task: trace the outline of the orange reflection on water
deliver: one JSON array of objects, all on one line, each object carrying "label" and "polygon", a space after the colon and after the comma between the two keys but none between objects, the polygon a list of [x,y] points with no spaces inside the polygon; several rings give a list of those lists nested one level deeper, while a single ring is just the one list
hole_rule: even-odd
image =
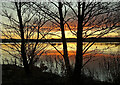
[{"label": "orange reflection on water", "polygon": [[[56,50],[52,50],[46,53],[43,53],[42,55],[61,55],[62,54],[63,55],[63,51],[59,51],[58,53]],[[75,55],[75,51],[68,51],[68,56]],[[42,53],[40,53],[36,54],[39,55]],[[61,52],[61,54],[59,53],[60,52]]]},{"label": "orange reflection on water", "polygon": [[[111,54],[109,54],[105,53],[107,54],[103,53],[86,53],[82,56],[85,57],[89,57],[87,56],[92,57],[120,57],[120,55],[117,55],[113,54],[115,55]],[[54,56],[60,55],[58,56],[61,56],[61,54],[55,50],[52,50],[46,53],[41,54],[43,55]],[[76,55],[76,51],[68,51],[68,57],[75,56]],[[63,56],[63,51],[60,51],[62,54]],[[41,53],[37,54],[40,55],[40,54]]]}]

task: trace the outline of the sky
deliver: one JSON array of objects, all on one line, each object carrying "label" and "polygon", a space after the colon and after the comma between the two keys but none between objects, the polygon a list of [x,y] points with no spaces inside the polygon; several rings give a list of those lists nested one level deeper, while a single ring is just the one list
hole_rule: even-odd
[{"label": "sky", "polygon": [[[66,30],[65,33],[66,38],[76,38],[76,36],[72,34],[66,26],[65,27]],[[120,33],[119,35],[117,30],[116,32],[109,33],[103,37],[120,37]],[[6,8],[7,12],[8,10],[9,15],[13,15],[11,16],[15,19],[17,19],[17,13],[14,11],[8,9],[10,8]],[[10,25],[10,23],[7,18],[1,17],[0,22],[3,22],[7,24],[9,23]],[[55,32],[54,30],[52,31],[51,32],[51,33],[56,34],[60,36],[61,36],[61,31],[59,30]],[[50,35],[45,37],[50,38],[60,38],[60,37],[52,35],[53,36]],[[11,32],[11,36],[13,36],[13,38],[17,38],[15,39],[20,38],[16,35],[14,35],[14,31],[12,34]],[[1,30],[2,30],[4,31],[4,27],[1,26],[1,28],[0,26]],[[9,6],[11,4],[7,2],[6,4]],[[2,7],[0,2],[0,6],[1,10],[3,7]],[[92,32],[93,31],[90,31],[86,33],[88,33],[88,34]],[[35,36],[38,34],[35,32],[34,35]],[[59,27],[55,29],[61,29]],[[2,36],[2,39],[4,39],[4,36]],[[98,33],[100,32],[96,32],[96,34]],[[2,9],[0,12],[1,14]],[[95,37],[93,36],[92,36],[90,37]],[[49,24],[48,22],[47,24]],[[75,22],[75,24],[76,24],[76,23]],[[88,28],[89,28],[89,27],[88,26]],[[6,31],[6,30],[5,29],[5,31]]]}]

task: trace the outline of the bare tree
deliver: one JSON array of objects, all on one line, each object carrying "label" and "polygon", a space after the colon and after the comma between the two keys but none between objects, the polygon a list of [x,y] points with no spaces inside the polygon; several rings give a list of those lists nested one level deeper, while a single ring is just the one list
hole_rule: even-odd
[{"label": "bare tree", "polygon": [[[51,30],[50,28],[46,30],[42,28],[49,20],[50,19],[45,19],[43,15],[45,15],[44,14],[40,12],[38,13],[32,9],[32,7],[28,4],[30,3],[22,2],[17,2],[13,3],[4,3],[3,6],[6,9],[3,9],[1,15],[3,18],[7,18],[10,23],[6,23],[5,21],[1,22],[0,23],[3,27],[3,30],[1,31],[4,38],[9,39],[10,39],[15,43],[11,45],[5,44],[5,45],[13,51],[17,52],[17,54],[10,52],[10,51],[3,48],[1,49],[7,52],[14,57],[19,59],[21,55],[23,63],[26,73],[28,73],[30,72],[30,68],[29,66],[33,65],[39,58],[44,52],[48,45],[49,44],[43,45],[42,43],[38,43],[39,38],[40,39],[43,39]],[[20,39],[21,39],[21,44],[16,42],[15,38]],[[33,43],[28,40],[31,39],[36,39],[36,42]],[[13,13],[9,12],[12,10]],[[16,14],[17,16],[16,18],[15,16]],[[13,14],[14,12],[14,15]]]},{"label": "bare tree", "polygon": [[64,25],[63,21],[64,21],[63,17],[62,8],[62,4],[63,3],[59,2],[59,8],[58,6],[60,18],[60,25],[62,36],[63,49],[64,55],[63,55],[65,62],[66,68],[69,76],[71,73],[71,69],[69,60],[68,55],[67,45],[65,35]]},{"label": "bare tree", "polygon": [[83,20],[84,10],[85,6],[85,2],[83,2],[82,7],[82,11],[80,11],[81,7],[80,9],[80,2],[78,2],[78,21],[77,34],[77,44],[76,57],[75,65],[74,74],[75,78],[79,80],[77,81],[79,81],[81,74],[82,65],[83,61],[83,52],[82,54],[83,50],[82,52],[83,48],[83,43],[82,45],[83,41],[82,35],[83,31],[83,24],[82,26]]},{"label": "bare tree", "polygon": [[21,10],[21,2],[17,3],[18,2],[15,2],[16,10],[17,8],[17,13],[19,21],[19,27],[21,28],[19,28],[21,35],[21,55],[23,59],[23,63],[26,73],[29,73],[29,65],[28,64],[26,55],[25,50],[25,45],[24,32],[23,30],[24,28],[22,21]]},{"label": "bare tree", "polygon": [[[86,52],[87,54],[88,49],[100,38],[105,35],[111,32],[113,32],[119,29],[119,25],[120,21],[119,20],[120,16],[116,13],[120,13],[118,12],[120,11],[118,3],[96,2],[92,2],[92,1],[90,2],[78,2],[77,8],[78,12],[76,12],[76,9],[71,6],[70,3],[67,3],[66,5],[71,8],[74,14],[77,18],[76,22],[78,22],[77,27],[77,32],[71,29],[69,25],[70,32],[71,31],[75,36],[76,34],[77,40],[77,44],[76,59],[74,72],[74,76],[78,79],[75,79],[75,81],[79,81],[77,80],[80,79],[81,75],[81,71],[84,66],[91,60],[91,56],[83,65],[83,57]],[[82,44],[84,39],[89,38],[91,37],[95,37],[92,42],[88,42],[84,48],[83,48]],[[73,20],[75,20],[74,18]]]},{"label": "bare tree", "polygon": [[[65,35],[65,31],[64,24],[65,26],[64,20],[65,22],[64,18],[66,17],[66,12],[63,17],[63,3],[59,2],[60,3],[49,2],[51,3],[43,3],[43,7],[45,8],[43,8],[38,4],[40,3],[32,3],[34,4],[38,7],[35,9],[39,10],[38,9],[44,12],[47,16],[47,18],[51,18],[52,20],[51,21],[55,26],[60,27],[61,31],[61,33],[62,37],[61,37],[63,45],[63,56],[62,53],[55,47],[54,47],[63,57],[65,62],[66,70],[68,75],[71,75],[71,69],[69,60],[68,56],[68,52],[66,40]],[[55,7],[55,10],[52,9],[52,11],[49,6],[50,6],[50,5]],[[67,13],[67,10],[66,11]]]},{"label": "bare tree", "polygon": [[[71,33],[72,33],[76,36],[77,40],[77,46],[76,57],[75,68],[74,72],[76,76],[80,76],[81,74],[81,69],[91,60],[91,56],[83,65],[83,57],[85,53],[87,53],[88,50],[97,40],[98,39],[107,34],[111,32],[113,32],[119,29],[119,15],[117,14],[119,10],[119,6],[118,3],[102,2],[96,2],[92,1],[90,2],[86,2],[86,5],[85,2],[71,3],[73,2],[64,2],[54,3],[56,2],[41,3],[44,5],[39,5],[39,3],[32,3],[35,4],[37,6],[36,10],[38,11],[40,10],[44,12],[47,16],[47,18],[51,18],[53,23],[57,26],[61,28],[62,37],[63,47],[64,52],[63,56],[65,56],[67,57],[64,57],[65,63],[68,73],[70,70],[68,71],[70,64],[66,64],[69,60],[70,59],[65,59],[66,58],[68,58],[67,49],[66,44],[67,46],[66,41],[64,35],[63,29],[65,25],[70,29]],[[97,38],[93,39],[93,42],[88,42],[84,48],[83,48],[82,44],[84,39],[88,38],[92,38],[90,37],[95,37]],[[75,26],[73,29],[71,25]],[[58,52],[61,54],[63,53]],[[78,24],[75,23],[79,22],[78,23]],[[56,50],[58,51],[57,48]]]}]

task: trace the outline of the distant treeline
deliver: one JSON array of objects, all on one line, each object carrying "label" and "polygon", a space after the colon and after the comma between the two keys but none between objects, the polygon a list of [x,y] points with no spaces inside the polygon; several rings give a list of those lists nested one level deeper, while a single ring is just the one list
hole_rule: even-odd
[{"label": "distant treeline", "polygon": [[[99,42],[120,42],[120,38],[98,38],[100,39],[94,38],[83,38],[83,42],[94,42],[92,41]],[[21,39],[2,39],[2,42],[0,43],[15,43],[13,42],[20,43],[21,41]],[[62,42],[62,40],[60,39],[39,39],[38,42],[43,42],[41,43],[50,42]],[[78,40],[75,38],[67,38],[66,41],[69,42],[75,42]],[[38,40],[36,39],[25,39],[25,42],[35,42]]]}]

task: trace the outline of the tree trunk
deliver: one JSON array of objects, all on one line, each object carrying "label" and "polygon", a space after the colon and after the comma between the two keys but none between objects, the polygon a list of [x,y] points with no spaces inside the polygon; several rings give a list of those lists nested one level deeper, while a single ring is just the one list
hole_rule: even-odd
[{"label": "tree trunk", "polygon": [[65,35],[65,33],[63,21],[64,21],[62,11],[62,4],[63,3],[59,2],[59,9],[60,21],[60,25],[62,36],[63,50],[64,54],[63,55],[66,67],[66,70],[69,77],[71,73],[71,71],[70,64],[68,56],[67,45]]},{"label": "tree trunk", "polygon": [[21,55],[23,59],[23,63],[26,74],[28,74],[30,72],[28,63],[25,50],[25,44],[24,33],[24,29],[23,31],[24,27],[22,23],[21,9],[21,2],[19,2],[19,8],[17,2],[15,2],[16,7],[17,9],[17,13],[19,21],[20,26],[21,40]]},{"label": "tree trunk", "polygon": [[77,46],[76,57],[75,66],[74,73],[75,79],[78,79],[78,81],[81,77],[81,71],[83,63],[83,56],[82,51],[83,43],[82,45],[83,40],[82,36],[83,28],[83,24],[82,26],[83,22],[83,18],[84,12],[85,2],[83,2],[82,7],[82,13],[80,9],[81,9],[80,4],[80,2],[78,2],[78,3],[78,21],[77,34]]}]

